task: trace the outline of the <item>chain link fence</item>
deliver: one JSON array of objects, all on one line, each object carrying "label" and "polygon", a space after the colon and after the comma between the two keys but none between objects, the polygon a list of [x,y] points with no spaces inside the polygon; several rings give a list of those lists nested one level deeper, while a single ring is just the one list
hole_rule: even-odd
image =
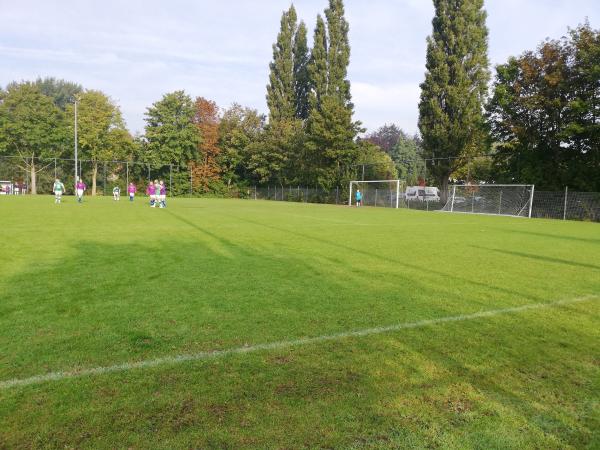
[{"label": "chain link fence", "polygon": [[[130,181],[137,186],[138,192],[143,193],[149,181],[159,179],[164,181],[168,189],[169,196],[192,196],[196,194],[196,181],[190,168],[171,165],[154,165],[140,162],[124,161],[100,161],[78,160],[78,173],[88,187],[89,194],[95,185],[96,195],[111,195],[114,187],[119,185],[121,192],[125,192]],[[48,158],[32,158],[12,156],[1,156],[0,161],[0,195],[21,195],[35,192],[41,194],[51,194],[54,181],[57,177],[65,184],[68,193],[72,193],[75,182],[75,163],[74,159]],[[590,221],[600,221],[600,193],[588,192],[574,192],[567,188],[563,191],[534,191],[531,217],[536,218]],[[264,200],[347,205],[349,197],[348,187],[325,189],[318,187],[269,185],[236,189],[229,196],[259,200]],[[396,208],[396,192],[392,189],[376,189],[364,192],[363,205],[369,207]],[[428,211],[440,211],[446,205],[439,200],[408,199],[402,191],[398,203],[400,208]]]}]

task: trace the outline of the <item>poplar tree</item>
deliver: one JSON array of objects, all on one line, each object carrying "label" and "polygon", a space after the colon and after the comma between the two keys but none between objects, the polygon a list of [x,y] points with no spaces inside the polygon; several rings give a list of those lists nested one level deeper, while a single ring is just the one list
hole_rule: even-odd
[{"label": "poplar tree", "polygon": [[309,102],[310,80],[308,70],[308,65],[310,57],[307,41],[307,29],[305,24],[302,20],[297,29],[294,39],[294,47],[293,51],[294,63],[294,84],[296,111],[296,119],[305,120],[308,118],[309,108]]},{"label": "poplar tree", "polygon": [[445,197],[450,175],[465,164],[465,160],[459,158],[480,153],[484,148],[486,141],[484,126],[483,106],[486,100],[487,86],[490,76],[487,52],[488,44],[488,31],[486,25],[486,13],[483,8],[484,0],[434,0],[435,12],[432,35],[427,38],[426,76],[421,88],[419,125],[426,157],[434,159],[430,172],[435,176]]},{"label": "poplar tree", "polygon": [[297,27],[297,15],[293,4],[289,10],[283,13],[281,19],[281,27],[276,42],[273,46],[273,60],[270,64],[270,68],[269,83],[267,87],[267,103],[269,110],[269,116],[270,122],[276,122],[280,120],[293,119],[296,115],[295,72],[295,64],[293,51],[295,38]]},{"label": "poplar tree", "polygon": [[315,182],[327,188],[344,183],[351,173],[351,167],[357,156],[357,150],[355,139],[360,129],[360,123],[353,121],[354,106],[351,102],[350,83],[347,79],[347,70],[350,59],[350,48],[348,36],[349,26],[344,16],[343,0],[329,0],[329,7],[325,12],[327,25],[319,15],[315,31],[314,44],[308,70],[311,84],[310,109],[307,129],[308,133],[307,146]]}]

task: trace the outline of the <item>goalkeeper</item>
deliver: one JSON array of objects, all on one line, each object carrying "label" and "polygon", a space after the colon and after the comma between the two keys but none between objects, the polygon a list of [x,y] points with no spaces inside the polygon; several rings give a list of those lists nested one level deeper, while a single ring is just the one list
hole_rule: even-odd
[{"label": "goalkeeper", "polygon": [[55,195],[55,201],[56,205],[61,203],[62,194],[64,193],[65,189],[64,184],[57,178],[54,183],[53,187],[53,191]]},{"label": "goalkeeper", "polygon": [[357,189],[355,196],[356,201],[356,205],[357,207],[361,207],[362,205],[362,194],[359,189],[358,191]]}]

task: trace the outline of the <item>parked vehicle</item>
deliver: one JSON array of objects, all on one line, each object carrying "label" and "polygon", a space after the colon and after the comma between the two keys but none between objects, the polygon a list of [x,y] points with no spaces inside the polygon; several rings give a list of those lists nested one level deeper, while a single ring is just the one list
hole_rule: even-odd
[{"label": "parked vehicle", "polygon": [[440,202],[439,189],[436,187],[411,186],[406,188],[405,195],[405,199],[408,201],[431,201]]}]

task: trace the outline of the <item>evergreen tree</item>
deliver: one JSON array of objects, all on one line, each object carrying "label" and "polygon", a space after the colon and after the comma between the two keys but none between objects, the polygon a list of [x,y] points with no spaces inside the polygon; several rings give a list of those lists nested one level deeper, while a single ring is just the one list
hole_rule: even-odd
[{"label": "evergreen tree", "polygon": [[426,156],[435,158],[431,171],[439,183],[444,197],[450,175],[465,162],[457,157],[481,153],[486,141],[484,129],[483,108],[487,92],[487,84],[490,76],[488,68],[486,14],[483,8],[483,0],[434,0],[435,16],[432,22],[433,32],[427,40],[426,79],[421,85],[421,95],[419,107],[419,124]]},{"label": "evergreen tree", "polygon": [[309,103],[310,81],[308,70],[308,65],[310,57],[307,41],[307,29],[305,24],[302,20],[297,29],[294,40],[294,48],[293,52],[294,58],[294,80],[295,92],[296,114],[297,118],[304,121],[308,118],[309,108]]},{"label": "evergreen tree", "polygon": [[295,73],[295,64],[293,51],[297,25],[297,17],[295,9],[292,5],[290,9],[282,14],[280,31],[277,38],[277,42],[273,46],[273,60],[270,64],[269,84],[267,87],[267,103],[269,110],[269,116],[270,122],[292,119],[296,116]]},{"label": "evergreen tree", "polygon": [[322,16],[318,15],[314,34],[313,45],[309,62],[307,69],[308,73],[310,90],[309,99],[310,111],[319,111],[321,108],[321,101],[327,95],[328,79],[328,75],[327,52],[328,46],[326,26]]},{"label": "evergreen tree", "polygon": [[325,11],[325,15],[327,20],[328,40],[328,50],[327,54],[328,66],[328,94],[333,96],[341,102],[345,103],[347,107],[354,107],[349,103],[351,99],[350,88],[350,83],[347,79],[347,70],[350,60],[350,48],[348,35],[349,29],[349,25],[344,16],[344,9],[343,0],[329,0],[329,7]]}]

